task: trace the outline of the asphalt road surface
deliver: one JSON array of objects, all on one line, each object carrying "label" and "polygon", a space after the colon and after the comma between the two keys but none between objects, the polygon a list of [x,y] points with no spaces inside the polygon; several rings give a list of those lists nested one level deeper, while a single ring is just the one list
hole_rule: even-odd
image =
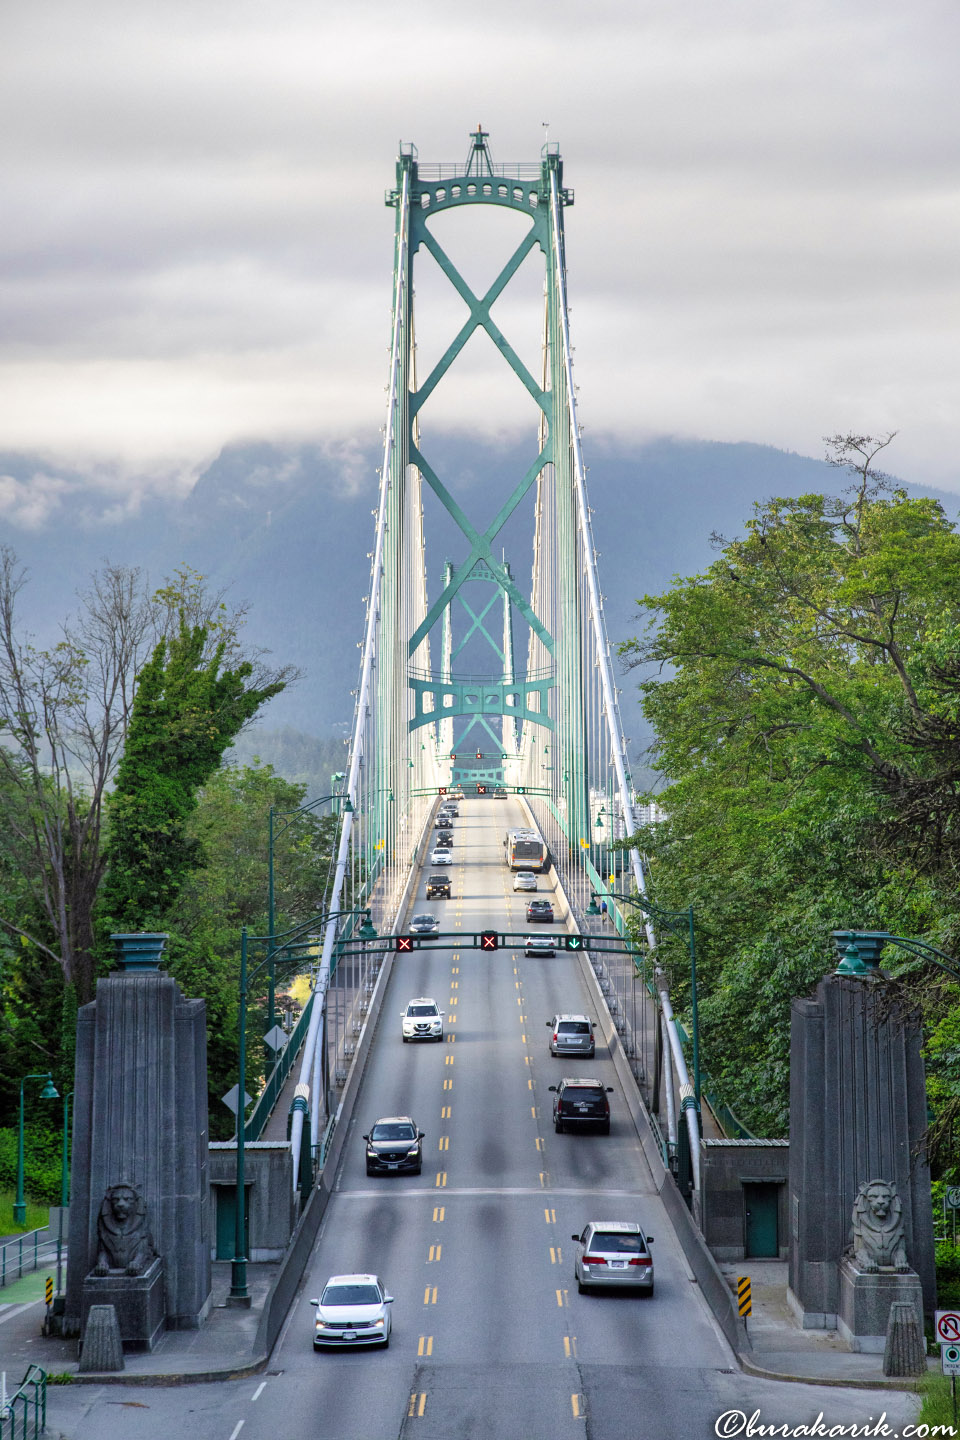
[{"label": "asphalt road surface", "polygon": [[[551,1058],[546,1023],[558,1010],[591,1010],[574,957],[524,958],[522,949],[486,953],[445,943],[396,959],[340,1172],[306,1277],[265,1378],[164,1391],[112,1387],[50,1391],[49,1424],[74,1440],[156,1440],[169,1434],[197,1440],[455,1440],[683,1440],[714,1435],[716,1418],[729,1410],[760,1411],[765,1424],[810,1422],[821,1412],[827,1424],[862,1423],[885,1412],[895,1429],[915,1415],[916,1401],[903,1395],[761,1382],[742,1375],[699,1293],[659,1203],[612,1062],[600,1045],[594,1062]],[[507,826],[522,823],[517,801],[462,801],[455,831],[452,899],[426,902],[422,877],[411,910],[437,909],[443,931],[562,929],[525,923],[526,894],[514,893],[501,846]],[[378,1272],[395,1298],[389,1350],[313,1352],[311,1300],[330,1275],[351,1271]],[[571,1236],[590,1219],[639,1220],[654,1237],[656,1285],[653,1297],[576,1293]],[[381,1115],[409,1113],[426,1134],[422,1176],[366,1178],[362,1134]],[[611,1134],[554,1134],[548,1086],[567,1073],[591,1073],[613,1087]],[[433,996],[446,1012],[444,1043],[401,1043],[400,1011],[415,996]],[[540,877],[540,894],[551,891],[553,875]]]}]

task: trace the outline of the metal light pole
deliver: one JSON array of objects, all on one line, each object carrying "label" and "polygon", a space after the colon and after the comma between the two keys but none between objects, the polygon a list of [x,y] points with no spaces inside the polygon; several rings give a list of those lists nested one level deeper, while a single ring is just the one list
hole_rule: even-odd
[{"label": "metal light pole", "polygon": [[24,1226],[26,1218],[26,1209],[24,1191],[24,1087],[28,1080],[42,1080],[46,1081],[40,1099],[59,1099],[59,1093],[53,1084],[51,1072],[45,1072],[26,1075],[21,1081],[20,1086],[18,1140],[18,1153],[16,1197],[13,1209],[13,1220],[15,1225]]},{"label": "metal light pole", "polygon": [[[248,937],[247,927],[242,927],[239,988],[238,1035],[237,1157],[236,1161],[234,1254],[231,1266],[231,1286],[226,1301],[231,1306],[250,1307],[251,1301],[247,1280],[245,1182],[246,1011],[249,983],[267,966],[273,979],[277,952],[286,952],[288,960],[299,960],[301,951],[312,943],[306,933],[312,927],[347,914],[362,914],[366,917],[358,938],[373,939],[378,935],[370,923],[370,910],[364,909],[353,911],[338,911],[318,914],[278,938],[272,933],[264,937]],[[250,972],[248,966],[248,947],[249,943],[268,945],[267,957]],[[279,938],[287,942],[278,948],[274,942]]]},{"label": "metal light pole", "polygon": [[289,822],[298,815],[306,813],[329,801],[340,800],[345,801],[339,813],[354,812],[349,795],[336,792],[316,799],[296,809],[286,812],[277,812],[271,804],[269,811],[268,852],[268,958],[269,965],[267,1035],[271,1032],[276,1023],[275,1002],[275,968],[273,963],[275,926],[275,818]]},{"label": "metal light pole", "polygon": [[69,1203],[69,1106],[75,1092],[70,1091],[63,1098],[63,1124],[61,1170],[61,1191],[57,1243],[57,1278],[56,1282],[57,1294],[61,1293],[63,1224],[64,1212]]},{"label": "metal light pole", "polygon": [[644,897],[610,891],[591,893],[591,905],[595,911],[597,898],[610,898],[634,905],[652,918],[659,921],[668,929],[679,937],[686,939],[690,957],[691,985],[691,1013],[694,1084],[694,1091],[698,1115],[700,1113],[701,1091],[698,1003],[696,965],[694,911],[692,905],[683,910],[673,911],[657,906]]}]

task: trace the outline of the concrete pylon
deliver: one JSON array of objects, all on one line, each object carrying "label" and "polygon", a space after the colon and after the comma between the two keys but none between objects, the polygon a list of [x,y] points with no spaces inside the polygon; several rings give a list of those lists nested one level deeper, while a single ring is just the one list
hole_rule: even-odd
[{"label": "concrete pylon", "polygon": [[98,983],[95,1001],[79,1010],[76,1049],[70,1241],[64,1331],[79,1335],[83,1282],[96,1263],[99,1219],[107,1190],[116,1185],[131,1185],[145,1203],[147,1225],[163,1264],[165,1328],[195,1328],[203,1321],[210,1304],[210,1230],[207,1173],[208,1137],[205,1002],[186,999],[173,979],[158,970],[165,935],[114,936],[119,968]]}]

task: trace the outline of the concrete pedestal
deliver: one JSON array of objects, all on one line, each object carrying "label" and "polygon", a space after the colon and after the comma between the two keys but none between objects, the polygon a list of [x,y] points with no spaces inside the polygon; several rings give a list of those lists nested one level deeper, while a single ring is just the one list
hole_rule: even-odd
[{"label": "concrete pedestal", "polygon": [[850,1259],[843,1259],[839,1267],[839,1311],[837,1319],[837,1329],[852,1351],[859,1353],[881,1353],[885,1351],[890,1310],[894,1303],[908,1303],[914,1311],[922,1334],[923,1326],[923,1293],[920,1278],[916,1272],[899,1273],[891,1271],[863,1272]]},{"label": "concrete pedestal", "polygon": [[141,1277],[112,1274],[105,1276],[88,1275],[83,1282],[81,1308],[81,1331],[86,1338],[88,1315],[92,1306],[112,1306],[115,1312],[123,1349],[127,1353],[151,1352],[165,1328],[163,1265],[158,1257]]},{"label": "concrete pedestal", "polygon": [[[80,1334],[84,1285],[98,1261],[98,1220],[107,1190],[122,1183],[133,1187],[142,1200],[154,1249],[162,1259],[163,1312],[167,1329],[196,1328],[205,1318],[210,1302],[210,1234],[207,1171],[207,1090],[205,1008],[203,1001],[186,999],[172,978],[134,957],[121,960],[125,967],[98,982],[95,1002],[80,1008],[77,1028],[70,1229],[64,1333]],[[134,949],[139,937],[114,937]]]},{"label": "concrete pedestal", "polygon": [[[861,1184],[880,1178],[895,1186],[901,1205],[907,1259],[919,1278],[925,1311],[934,1310],[936,1297],[930,1178],[922,1142],[928,1125],[920,1016],[892,992],[881,972],[862,980],[832,975],[821,981],[813,998],[793,1001],[790,1061],[789,1236],[789,1286],[808,1327],[840,1328],[840,1267],[851,1238],[854,1208]],[[888,1305],[877,1328],[864,1333],[884,1336]]]}]

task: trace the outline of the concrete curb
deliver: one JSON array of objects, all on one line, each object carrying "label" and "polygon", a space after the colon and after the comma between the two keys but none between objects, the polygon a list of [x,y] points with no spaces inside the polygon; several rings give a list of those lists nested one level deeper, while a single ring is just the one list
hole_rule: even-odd
[{"label": "concrete curb", "polygon": [[243,1366],[233,1366],[216,1370],[176,1372],[132,1373],[126,1371],[116,1372],[96,1372],[72,1373],[69,1385],[106,1385],[152,1387],[171,1387],[189,1384],[216,1383],[247,1378],[263,1371],[269,1361],[269,1355],[263,1355]]},{"label": "concrete curb", "polygon": [[921,1377],[904,1377],[900,1379],[883,1376],[872,1378],[813,1376],[766,1369],[744,1354],[738,1354],[737,1358],[742,1370],[759,1378],[785,1382],[837,1388],[878,1389],[912,1393],[918,1393]]}]

